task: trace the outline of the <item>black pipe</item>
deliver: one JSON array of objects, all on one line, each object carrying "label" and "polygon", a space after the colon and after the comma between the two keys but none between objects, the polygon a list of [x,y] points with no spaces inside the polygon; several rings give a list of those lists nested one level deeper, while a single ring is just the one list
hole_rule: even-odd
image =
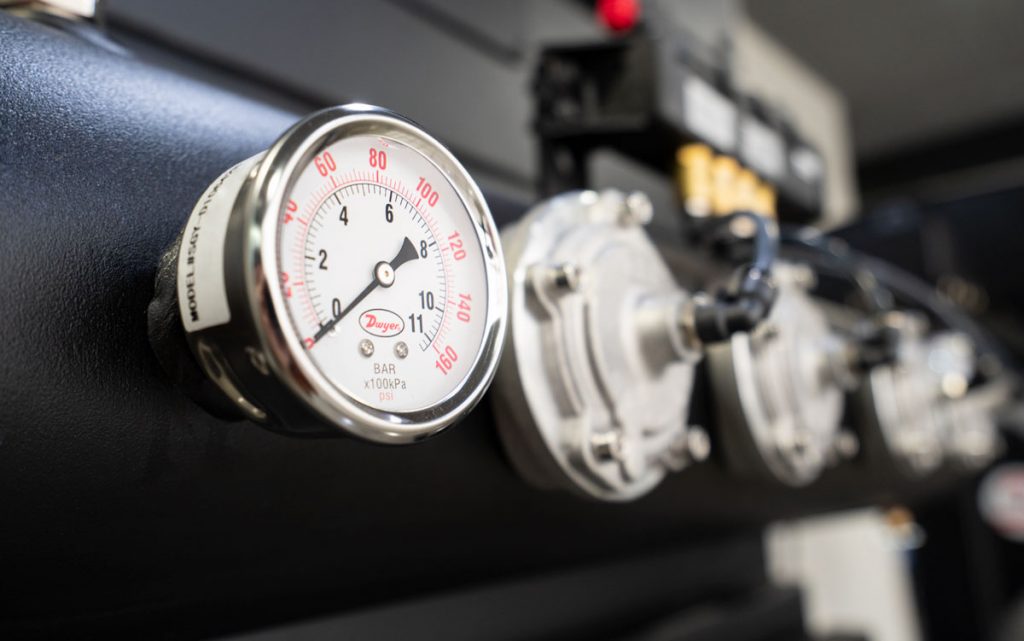
[{"label": "black pipe", "polygon": [[858,292],[867,312],[873,314],[880,314],[893,310],[893,294],[881,284],[872,272],[857,264],[848,245],[844,241],[824,234],[816,228],[790,225],[780,228],[780,249],[789,254],[796,254],[801,261],[809,263],[816,271],[847,281]]},{"label": "black pipe", "polygon": [[729,286],[720,291],[714,301],[697,307],[694,314],[694,328],[699,339],[706,343],[722,341],[736,333],[753,330],[770,313],[777,292],[771,278],[771,272],[778,249],[778,233],[774,223],[752,212],[740,211],[724,217],[712,219],[700,228],[699,233],[710,241],[736,241],[737,237],[731,231],[736,220],[748,219],[754,225],[754,233],[751,238],[753,255],[751,262],[739,268]]}]

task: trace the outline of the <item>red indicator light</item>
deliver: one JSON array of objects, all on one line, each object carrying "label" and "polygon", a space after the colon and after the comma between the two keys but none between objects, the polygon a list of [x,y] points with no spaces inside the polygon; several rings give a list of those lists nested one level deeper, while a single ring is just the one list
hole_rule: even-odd
[{"label": "red indicator light", "polygon": [[625,32],[633,28],[638,23],[641,10],[640,0],[598,0],[596,7],[598,19],[612,31],[619,33]]}]

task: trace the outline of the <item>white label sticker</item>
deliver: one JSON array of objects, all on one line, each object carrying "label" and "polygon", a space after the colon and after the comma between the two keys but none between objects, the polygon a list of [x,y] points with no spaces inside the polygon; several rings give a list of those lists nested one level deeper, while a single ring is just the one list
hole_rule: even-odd
[{"label": "white label sticker", "polygon": [[725,96],[704,80],[691,74],[686,79],[683,86],[683,99],[685,124],[693,132],[722,151],[730,151],[735,148],[737,132],[737,111],[735,105]]},{"label": "white label sticker", "polygon": [[781,136],[767,125],[752,117],[747,117],[742,120],[741,131],[741,156],[746,163],[765,177],[771,179],[777,179],[781,177],[785,169],[785,151]]},{"label": "white label sticker", "polygon": [[221,175],[204,193],[193,210],[186,225],[179,250],[177,283],[179,307],[185,330],[190,333],[229,322],[231,317],[226,292],[223,260],[225,239],[232,207],[240,187],[258,156],[236,165]]}]

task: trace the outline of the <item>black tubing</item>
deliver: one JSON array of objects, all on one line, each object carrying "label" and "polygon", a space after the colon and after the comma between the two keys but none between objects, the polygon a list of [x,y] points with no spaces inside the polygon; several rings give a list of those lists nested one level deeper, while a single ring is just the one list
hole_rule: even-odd
[{"label": "black tubing", "polygon": [[694,315],[695,332],[702,342],[716,342],[727,339],[735,333],[754,329],[770,312],[777,292],[771,278],[771,272],[778,249],[778,235],[774,223],[752,212],[742,211],[720,218],[712,219],[701,231],[712,240],[717,236],[728,233],[734,221],[744,217],[754,224],[755,232],[752,238],[753,256],[751,262],[739,268],[730,284],[710,303],[696,307]]},{"label": "black tubing", "polygon": [[[925,280],[890,263],[851,248],[841,239],[828,236],[813,228],[788,227],[780,235],[780,241],[790,253],[797,249],[800,258],[811,264],[814,268],[849,280],[860,292],[869,312],[879,316],[895,308],[895,302],[916,307],[945,328],[962,332],[971,338],[979,355],[990,354],[1005,366],[1010,365],[1012,360],[969,315],[944,298]],[[895,339],[879,335],[867,337],[884,354],[882,343]],[[879,332],[886,333],[880,326]]]},{"label": "black tubing", "polygon": [[825,235],[819,229],[803,226],[785,226],[780,231],[780,245],[789,253],[794,253],[803,261],[807,262],[818,271],[847,281],[858,291],[868,313],[876,314],[893,310],[893,294],[883,286],[871,271],[858,264],[849,247],[844,241]]}]

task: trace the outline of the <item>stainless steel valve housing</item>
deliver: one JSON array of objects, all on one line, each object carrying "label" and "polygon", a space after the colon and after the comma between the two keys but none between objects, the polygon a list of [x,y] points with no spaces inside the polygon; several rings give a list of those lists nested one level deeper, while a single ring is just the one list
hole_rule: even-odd
[{"label": "stainless steel valve housing", "polygon": [[678,286],[641,225],[651,217],[651,205],[644,195],[586,191],[566,194],[537,205],[523,220],[503,233],[510,287],[510,335],[495,387],[498,399],[500,432],[512,460],[524,477],[538,486],[571,489],[603,500],[622,501],[637,498],[654,488],[668,471],[681,469],[690,459],[707,457],[709,445],[705,432],[686,426],[698,348],[687,340],[681,319],[688,308],[689,294]]},{"label": "stainless steel valve housing", "polygon": [[723,454],[733,469],[742,474],[772,479],[791,486],[805,485],[816,479],[829,461],[835,456],[844,404],[844,390],[833,366],[841,344],[830,328],[824,312],[807,293],[814,283],[814,272],[802,265],[777,262],[773,272],[778,292],[776,301],[767,321],[753,331],[734,334],[729,341],[708,347],[708,359]]},{"label": "stainless steel valve housing", "polygon": [[[894,311],[886,316],[886,322],[898,331],[899,339],[894,362],[874,367],[867,374],[857,400],[862,404],[862,421],[861,430],[873,454],[886,457],[897,470],[912,477],[928,475],[941,464],[943,457],[943,414],[947,407],[940,399],[940,377],[930,366],[930,348],[925,334],[927,327],[922,318]],[[880,446],[874,447],[876,440]]]}]

